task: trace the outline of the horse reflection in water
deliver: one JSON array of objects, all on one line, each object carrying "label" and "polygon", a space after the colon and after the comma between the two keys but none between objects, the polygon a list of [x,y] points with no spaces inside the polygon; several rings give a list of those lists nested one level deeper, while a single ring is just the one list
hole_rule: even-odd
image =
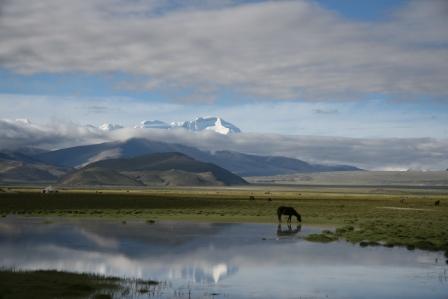
[{"label": "horse reflection in water", "polygon": [[277,236],[293,236],[300,232],[301,230],[301,225],[297,224],[293,230],[292,226],[288,222],[286,230],[285,228],[284,230],[282,224],[278,224],[277,229]]},{"label": "horse reflection in water", "polygon": [[301,215],[292,207],[279,206],[277,210],[277,214],[279,222],[280,224],[281,222],[281,216],[284,215],[288,216],[287,222],[291,224],[292,216],[294,216],[296,217],[298,222],[301,222]]}]

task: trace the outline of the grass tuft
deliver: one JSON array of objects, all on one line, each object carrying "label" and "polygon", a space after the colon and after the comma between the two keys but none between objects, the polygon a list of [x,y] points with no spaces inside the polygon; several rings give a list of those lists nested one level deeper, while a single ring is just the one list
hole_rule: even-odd
[{"label": "grass tuft", "polygon": [[315,234],[311,234],[305,237],[305,239],[312,242],[327,243],[333,242],[338,240],[338,239],[337,235],[334,234],[330,232],[331,233],[326,232],[328,233]]}]

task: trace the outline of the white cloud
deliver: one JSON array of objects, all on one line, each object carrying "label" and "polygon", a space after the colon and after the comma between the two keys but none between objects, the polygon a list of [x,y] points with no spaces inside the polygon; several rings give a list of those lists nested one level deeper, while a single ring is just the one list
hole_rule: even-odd
[{"label": "white cloud", "polygon": [[314,109],[313,112],[317,114],[336,114],[340,112],[336,109],[326,109],[316,108],[318,109]]},{"label": "white cloud", "polygon": [[378,139],[287,135],[273,134],[241,133],[227,136],[208,131],[196,132],[190,132],[180,128],[168,130],[158,129],[122,129],[110,132],[105,132],[97,128],[61,122],[45,125],[39,125],[23,122],[0,120],[0,148],[18,148],[28,146],[56,148],[85,144],[119,140],[125,140],[131,137],[145,138],[159,141],[184,144],[197,147],[204,150],[229,150],[262,155],[278,155],[298,158],[310,162],[334,164],[349,164],[368,169],[432,169],[439,170],[448,168],[448,139],[422,138],[384,138]]},{"label": "white cloud", "polygon": [[69,122],[64,122],[50,123],[45,125],[35,124],[27,120],[20,119],[14,120],[4,119],[0,121],[0,149],[10,149],[28,147],[40,147],[48,149],[52,149],[59,147],[70,146],[85,143],[96,143],[105,140],[105,136],[101,134],[100,129],[90,126],[82,126]]},{"label": "white cloud", "polygon": [[448,3],[442,0],[412,1],[394,14],[391,19],[381,23],[349,21],[308,1],[277,1],[249,4],[234,4],[230,1],[207,1],[205,6],[199,1],[188,2],[182,1],[147,1],[95,0],[87,1],[53,0],[37,1],[15,0],[2,2],[0,21],[0,66],[22,73],[59,72],[79,72],[96,73],[119,71],[148,78],[140,87],[148,89],[159,88],[169,89],[186,88],[194,91],[194,95],[210,100],[217,88],[230,88],[257,96],[276,98],[330,99],[352,97],[372,93],[391,94],[409,97],[423,96],[447,97],[448,73]]}]

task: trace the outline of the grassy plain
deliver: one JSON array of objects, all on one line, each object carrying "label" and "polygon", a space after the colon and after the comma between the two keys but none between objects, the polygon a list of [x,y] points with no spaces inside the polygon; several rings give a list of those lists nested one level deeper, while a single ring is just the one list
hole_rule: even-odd
[{"label": "grassy plain", "polygon": [[[128,219],[137,218],[143,221],[154,220],[182,220],[220,222],[276,222],[276,208],[282,205],[295,207],[301,213],[303,225],[334,225],[336,230],[308,236],[309,241],[328,241],[343,239],[363,245],[406,246],[410,249],[445,250],[448,255],[448,189],[442,189],[370,187],[356,188],[328,188],[322,187],[296,188],[259,186],[239,188],[173,188],[151,189],[60,189],[57,194],[41,194],[38,188],[2,188],[4,192],[0,192],[0,214],[4,216],[13,214],[33,216],[60,216]],[[440,206],[435,206],[435,201],[440,201]]]},{"label": "grassy plain", "polygon": [[127,280],[115,277],[109,277],[91,274],[75,273],[65,272],[50,270],[26,271],[17,271],[4,269],[0,271],[0,298],[4,299],[29,298],[31,294],[33,298],[39,299],[54,298],[80,298],[109,299],[113,298],[112,293],[118,293],[125,294],[134,290],[141,293],[146,292],[153,285],[157,285],[158,282],[138,280]]},{"label": "grassy plain", "polygon": [[245,179],[251,183],[262,183],[286,185],[319,185],[324,186],[335,185],[358,186],[362,185],[401,186],[448,186],[448,171],[340,171],[336,172],[299,173],[295,174],[258,177],[246,177]]}]

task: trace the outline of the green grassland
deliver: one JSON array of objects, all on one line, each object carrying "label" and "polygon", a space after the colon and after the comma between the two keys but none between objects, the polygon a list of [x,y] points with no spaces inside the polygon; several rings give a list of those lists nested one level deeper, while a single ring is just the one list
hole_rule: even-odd
[{"label": "green grassland", "polygon": [[[305,188],[262,187],[224,188],[106,189],[60,189],[57,194],[41,194],[39,189],[27,188],[4,188],[0,195],[0,214],[4,216],[13,214],[32,216],[61,216],[128,219],[135,218],[145,220],[180,220],[222,222],[257,222],[276,223],[276,208],[282,205],[295,207],[301,213],[303,225],[329,225],[337,227],[332,231],[326,231],[321,234],[308,236],[308,240],[324,242],[343,239],[364,245],[406,246],[410,249],[417,248],[431,250],[448,250],[448,190],[438,189],[374,188]],[[433,205],[439,199],[440,206]]]},{"label": "green grassland", "polygon": [[28,271],[16,271],[3,268],[0,272],[0,298],[4,299],[33,298],[39,299],[62,298],[80,298],[109,299],[113,298],[113,294],[127,294],[132,291],[142,293],[147,292],[152,285],[158,285],[155,281],[130,280],[114,277],[109,277],[91,274],[65,272],[50,270]]}]

